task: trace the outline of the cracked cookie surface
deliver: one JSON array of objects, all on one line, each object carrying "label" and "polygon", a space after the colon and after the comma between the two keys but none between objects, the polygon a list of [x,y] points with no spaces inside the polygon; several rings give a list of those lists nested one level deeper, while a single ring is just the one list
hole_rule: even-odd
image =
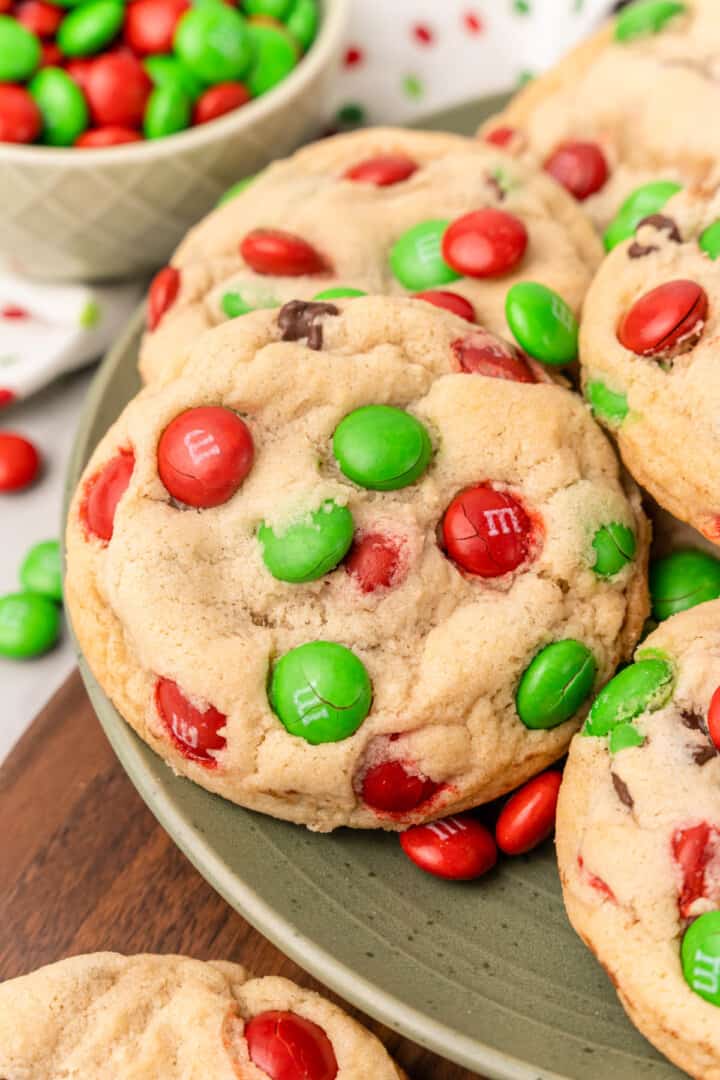
[{"label": "cracked cookie surface", "polygon": [[[600,686],[635,645],[647,611],[646,567],[648,531],[635,489],[625,490],[615,455],[581,399],[557,384],[459,373],[459,343],[478,334],[464,320],[420,302],[379,297],[337,301],[335,312],[258,312],[216,328],[197,341],[182,378],[141,392],[93,453],[69,512],[66,597],[74,628],[94,674],[126,720],[177,771],[237,803],[325,831],[341,825],[395,829],[494,799],[563,754],[592,685]],[[232,492],[203,509],[182,507],[196,493],[185,471],[166,471],[165,441],[170,428],[202,409],[218,410],[233,429],[250,431],[255,455]],[[88,528],[88,520],[107,524],[99,494],[115,484],[117,461],[130,463],[110,528]],[[412,453],[408,462],[380,476],[390,444]],[[286,339],[289,318],[294,333],[315,328],[323,347]],[[226,452],[192,435],[213,463]],[[390,434],[374,441],[378,416]]]}]

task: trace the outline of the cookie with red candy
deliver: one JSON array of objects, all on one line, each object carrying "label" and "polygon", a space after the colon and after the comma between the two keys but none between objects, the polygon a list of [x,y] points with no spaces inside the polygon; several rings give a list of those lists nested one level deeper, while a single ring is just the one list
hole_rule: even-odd
[{"label": "cookie with red candy", "polygon": [[[324,301],[290,301],[277,311],[255,312],[210,330],[196,342],[180,377],[140,393],[101,442],[85,471],[68,515],[66,603],[92,672],[129,723],[176,771],[237,803],[323,831],[343,826],[400,830],[492,800],[527,780],[563,754],[590,697],[634,646],[646,615],[647,527],[634,489],[625,489],[613,451],[580,398],[554,381],[516,349],[450,312],[410,299],[360,297]],[[516,821],[509,847],[520,851],[533,843]]]},{"label": "cookie with red candy", "polygon": [[123,1063],[132,1063],[133,1073],[159,1080],[203,1075],[218,1080],[378,1080],[408,1080],[376,1038],[338,1007],[319,995],[280,977],[253,977],[237,963],[217,961],[204,962],[181,956],[148,954],[128,956],[108,952],[74,956],[0,984],[0,1072],[5,1076],[92,1078],[129,1075]]},{"label": "cookie with red candy", "polygon": [[509,290],[519,282],[537,282],[556,292],[576,315],[603,251],[581,208],[541,171],[509,157],[501,148],[448,134],[377,128],[323,140],[266,169],[221,204],[188,235],[156,279],[149,294],[147,332],[142,343],[140,365],[145,382],[176,375],[194,338],[204,329],[256,309],[278,307],[291,299],[334,299],[361,293],[412,296],[455,313],[496,333],[508,333],[506,302]]},{"label": "cookie with red candy", "polygon": [[661,210],[674,188],[703,188],[714,176],[720,149],[720,137],[714,127],[709,133],[700,117],[715,115],[720,103],[716,66],[720,37],[716,0],[640,0],[618,12],[598,32],[565,55],[549,71],[535,79],[514,96],[503,112],[484,123],[479,138],[544,169],[574,197],[605,237],[607,246],[612,247],[620,234],[627,235],[639,218]]},{"label": "cookie with red candy", "polygon": [[649,215],[606,259],[587,295],[579,341],[584,393],[596,418],[613,433],[627,468],[665,510],[694,527],[715,543],[720,542],[720,476],[714,464],[720,453],[720,384],[715,356],[720,322],[717,258],[720,253],[720,191],[705,199],[684,192],[674,196],[660,213]]},{"label": "cookie with red candy", "polygon": [[718,958],[717,926],[720,894],[720,601],[711,601],[668,619],[636,651],[634,663],[622,670],[596,697],[582,732],[573,740],[561,787],[557,813],[556,842],[565,904],[572,924],[607,971],[631,1020],[656,1047],[693,1077],[715,1077],[720,1071],[720,962]]}]

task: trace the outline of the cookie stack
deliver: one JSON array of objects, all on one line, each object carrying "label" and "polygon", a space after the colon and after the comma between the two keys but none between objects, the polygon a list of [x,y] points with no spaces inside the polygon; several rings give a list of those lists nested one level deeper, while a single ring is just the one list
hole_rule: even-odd
[{"label": "cookie stack", "polygon": [[[411,829],[489,803],[536,776],[571,749],[560,796],[558,851],[569,918],[610,972],[634,1021],[665,1053],[699,1077],[719,1074],[720,1043],[714,1009],[720,1004],[720,755],[720,602],[678,614],[647,638],[649,527],[637,482],[668,512],[720,542],[715,342],[720,200],[713,195],[716,154],[704,123],[720,91],[712,73],[720,22],[713,0],[638,0],[594,40],[528,89],[475,140],[381,128],[327,139],[243,183],[191,232],[151,287],[139,366],[146,385],[96,448],[72,502],[68,518],[66,599],[77,637],[94,674],[127,722],[178,773],[241,805],[325,832],[342,826],[403,832],[403,849],[412,854]],[[473,816],[434,829],[434,846],[452,845]],[[339,1061],[332,1077],[393,1076],[392,1065],[354,1072]],[[191,970],[224,995],[228,975]],[[701,588],[671,598],[678,612],[707,593]]]}]

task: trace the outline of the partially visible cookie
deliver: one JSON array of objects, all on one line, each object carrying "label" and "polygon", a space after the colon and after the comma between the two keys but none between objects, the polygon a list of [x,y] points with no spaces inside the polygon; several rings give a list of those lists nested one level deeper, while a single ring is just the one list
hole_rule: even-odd
[{"label": "partially visible cookie", "polygon": [[[704,187],[716,171],[720,153],[720,134],[717,125],[706,121],[720,112],[720,17],[717,0],[639,0],[619,13],[606,27],[567,55],[548,73],[532,81],[510,103],[505,111],[483,125],[483,137],[542,166],[564,184],[598,227],[604,231],[619,214],[607,237],[610,247],[641,217],[659,210],[673,191],[684,185],[696,189]],[[639,187],[643,189],[631,205],[623,205]]]},{"label": "partially visible cookie", "polygon": [[397,829],[495,799],[563,755],[589,696],[635,646],[647,612],[647,526],[635,487],[625,488],[615,454],[579,396],[543,378],[519,353],[455,316],[418,301],[377,297],[311,304],[293,301],[276,311],[256,312],[215,328],[196,341],[182,377],[144,390],[103,438],[84,474],[68,515],[66,599],[76,634],[94,674],[126,720],[176,771],[239,804],[326,831],[340,826]]},{"label": "partially visible cookie", "polygon": [[614,432],[624,462],[635,479],[648,490],[662,507],[703,533],[709,540],[720,543],[720,372],[716,358],[720,329],[720,272],[715,261],[720,251],[720,193],[708,201],[683,193],[672,198],[661,214],[652,215],[606,258],[588,294],[581,329],[580,352],[584,390],[597,419]]},{"label": "partially visible cookie", "polygon": [[718,1080],[720,1067],[720,602],[714,600],[668,619],[636,652],[636,662],[622,671],[596,698],[582,733],[573,740],[561,790],[557,816],[556,841],[565,904],[573,926],[606,969],[629,1016],[647,1038],[680,1067],[700,1080]]},{"label": "partially visible cookie", "polygon": [[377,1039],[335,1005],[281,977],[252,978],[238,964],[200,961],[178,956],[141,955],[126,957],[111,952],[72,957],[0,985],[0,1075],[11,1080],[165,1080],[348,1080],[408,1080]]},{"label": "partially visible cookie", "polygon": [[592,227],[570,197],[541,172],[475,140],[448,134],[377,128],[326,139],[268,167],[234,198],[218,207],[188,235],[150,290],[147,333],[141,345],[140,368],[145,381],[173,376],[195,337],[203,330],[253,309],[278,306],[292,299],[335,299],[346,290],[406,296],[421,293],[495,332],[506,332],[505,301],[509,287],[527,279],[550,287],[577,313],[602,253]]}]

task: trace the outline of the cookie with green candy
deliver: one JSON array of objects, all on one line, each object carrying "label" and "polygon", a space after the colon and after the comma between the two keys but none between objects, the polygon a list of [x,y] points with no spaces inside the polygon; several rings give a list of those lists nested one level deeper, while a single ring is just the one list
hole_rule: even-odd
[{"label": "cookie with green candy", "polygon": [[682,192],[672,195],[661,208],[634,225],[628,236],[616,245],[602,265],[588,293],[584,307],[579,347],[584,393],[595,418],[614,435],[624,463],[637,482],[649,491],[659,505],[715,543],[720,542],[720,475],[713,464],[720,453],[720,429],[716,421],[720,407],[720,377],[717,370],[715,344],[720,327],[718,303],[720,296],[716,261],[720,252],[720,191]]},{"label": "cookie with green candy", "polygon": [[[176,374],[200,330],[263,307],[278,307],[291,300],[325,300],[368,294],[408,295],[454,312],[494,333],[514,335],[519,347],[541,364],[563,368],[577,356],[577,319],[585,292],[602,255],[602,246],[574,200],[537,169],[509,158],[500,149],[454,135],[381,128],[361,131],[318,142],[231,188],[213,212],[188,235],[170,260],[179,285],[159,320],[151,320],[141,348],[140,369],[146,382]],[[265,45],[285,39],[279,29],[261,22],[249,28]]]},{"label": "cookie with green candy", "polygon": [[400,829],[495,799],[563,755],[591,700],[638,641],[648,610],[646,576],[648,530],[635,488],[625,485],[614,452],[582,401],[512,345],[429,303],[406,298],[332,294],[315,287],[324,298],[259,309],[228,320],[197,339],[179,377],[145,391],[129,405],[88,465],[68,516],[66,599],[76,632],[95,676],[131,726],[177,772],[237,803],[323,831],[343,827]]},{"label": "cookie with green candy", "polygon": [[581,733],[572,742],[558,803],[556,842],[565,905],[572,924],[606,970],[631,1020],[660,1051],[691,1076],[712,1077],[720,1068],[720,780],[720,600],[712,600],[667,618],[638,648],[633,661],[596,695]]},{"label": "cookie with green candy", "polygon": [[662,211],[669,198],[681,188],[703,189],[713,177],[720,150],[720,136],[715,128],[708,132],[699,117],[715,115],[720,99],[714,66],[720,42],[716,0],[633,0],[614,15],[596,33],[560,59],[555,66],[520,90],[502,113],[485,122],[479,136],[544,168],[577,199],[603,236],[607,251],[629,237],[640,219]]}]

